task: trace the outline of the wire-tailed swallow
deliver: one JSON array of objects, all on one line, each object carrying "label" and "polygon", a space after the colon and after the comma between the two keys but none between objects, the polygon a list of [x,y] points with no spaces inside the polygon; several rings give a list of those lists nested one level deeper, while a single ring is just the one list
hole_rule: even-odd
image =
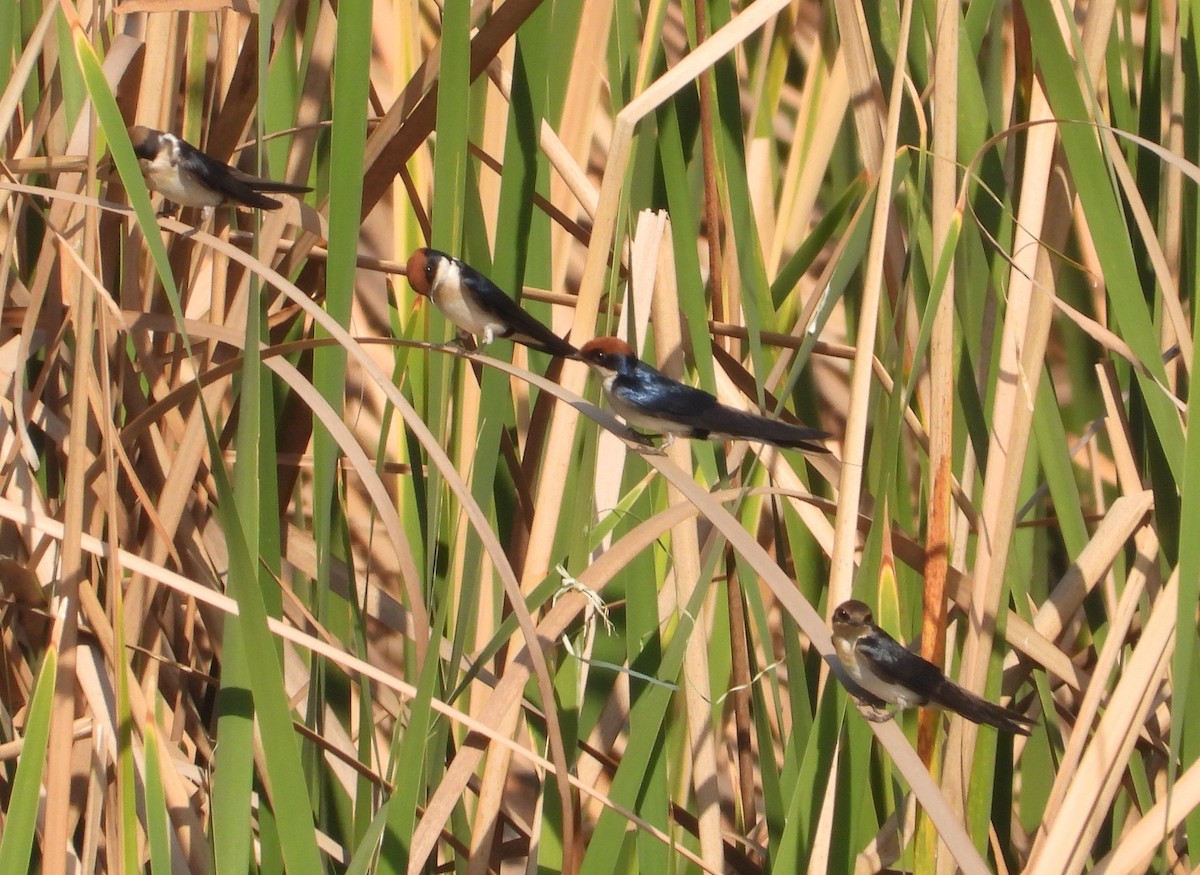
[{"label": "wire-tailed swallow", "polygon": [[763,442],[823,454],[827,449],[816,442],[830,437],[825,432],[738,410],[722,404],[708,392],[674,381],[640,360],[631,346],[619,338],[601,337],[584,344],[578,355],[603,381],[604,392],[610,406],[632,427],[653,433],[702,439],[741,439]]},{"label": "wire-tailed swallow", "polygon": [[990,725],[1004,731],[1027,736],[1035,721],[1016,711],[1001,707],[966,690],[948,678],[934,665],[901,645],[887,633],[874,624],[872,614],[866,603],[850,599],[837,607],[832,615],[833,641],[839,661],[856,684],[872,695],[901,709],[917,706],[931,706],[953,711],[974,722]]},{"label": "wire-tailed swallow", "polygon": [[430,298],[443,314],[462,331],[479,336],[483,345],[489,344],[499,336],[552,355],[570,358],[576,358],[579,350],[528,313],[486,277],[460,260],[438,250],[421,247],[412,254],[407,263],[406,273],[409,283],[418,294]]},{"label": "wire-tailed swallow", "polygon": [[265,191],[299,194],[312,190],[301,185],[264,179],[246,173],[207,155],[175,135],[142,126],[129,127],[130,138],[148,187],[162,194],[168,201],[185,206],[207,208],[230,204],[268,210],[279,209],[283,203],[261,193]]}]

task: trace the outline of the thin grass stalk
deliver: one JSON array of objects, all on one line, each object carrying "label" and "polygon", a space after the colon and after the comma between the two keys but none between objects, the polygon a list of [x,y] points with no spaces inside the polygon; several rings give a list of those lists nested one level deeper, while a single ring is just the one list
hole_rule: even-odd
[{"label": "thin grass stalk", "polygon": [[[947,274],[938,305],[929,346],[930,422],[929,474],[931,483],[927,509],[927,555],[924,572],[923,606],[921,630],[922,656],[939,667],[944,666],[947,608],[945,589],[953,536],[951,529],[954,518],[951,500],[955,396],[954,369],[955,351],[954,328],[955,272],[952,268]],[[939,265],[957,213],[958,72],[959,38],[959,7],[945,0],[937,4],[935,31],[935,86],[933,98],[932,236],[934,245],[930,260]],[[933,755],[941,715],[923,708],[918,719],[918,753],[936,781],[940,776],[940,764]],[[937,841],[931,823],[922,812],[918,814],[915,866],[917,872],[934,872]]]},{"label": "thin grass stalk", "polygon": [[43,871],[50,875],[65,875],[68,858],[72,741],[77,683],[76,675],[80,585],[88,576],[80,541],[90,504],[85,498],[85,477],[96,436],[90,401],[96,300],[90,283],[72,281],[67,273],[66,286],[79,290],[71,306],[75,328],[75,379],[72,386],[71,417],[66,478],[62,575],[54,593],[52,605],[56,618],[55,637],[61,642],[51,717],[45,780],[46,795]]},{"label": "thin grass stalk", "polygon": [[[725,864],[722,838],[721,789],[713,733],[712,707],[709,701],[709,663],[706,631],[710,624],[702,614],[687,619],[680,627],[689,637],[683,675],[692,783],[698,809],[699,833],[702,856],[708,866],[718,870]],[[667,257],[673,250],[670,225],[665,216],[659,216],[662,225],[652,306],[657,363],[665,368],[669,362],[677,368],[683,363],[677,354],[683,342],[679,317],[673,261]],[[689,519],[672,529],[671,545],[677,604],[682,608],[695,600],[695,593],[703,584],[698,530],[694,519]],[[675,441],[667,449],[668,458],[689,476],[693,476],[691,449],[688,441]],[[683,503],[684,497],[668,486],[668,504]],[[677,379],[683,374],[674,372],[673,377]]]},{"label": "thin grass stalk", "polygon": [[734,552],[727,549],[725,557],[726,583],[728,591],[729,632],[732,649],[731,688],[736,764],[735,772],[740,813],[733,823],[741,832],[748,832],[757,821],[757,792],[754,755],[752,743],[751,688],[751,665],[747,638],[751,629],[745,609],[743,590]]},{"label": "thin grass stalk", "polygon": [[[1045,126],[1032,127],[1028,138],[1020,208],[1001,349],[1000,372],[1010,377],[997,383],[980,522],[984,530],[978,541],[968,628],[958,682],[978,693],[984,685],[1013,526],[1013,514],[1024,461],[1037,384],[1040,377],[1051,309],[1048,259],[1039,245],[1038,234],[1049,230],[1044,218],[1063,215],[1065,192],[1051,181],[1055,138]],[[967,791],[962,779],[974,759],[976,726],[957,719],[952,726],[946,749],[947,772],[942,784],[952,804],[965,815]],[[1035,82],[1031,118],[1047,118],[1051,111]],[[939,872],[949,871],[950,862],[939,863]]]},{"label": "thin grass stalk", "polygon": [[[709,267],[708,286],[713,318],[718,321],[732,321],[727,318],[722,277],[723,271],[723,222],[717,182],[718,169],[712,111],[713,97],[713,85],[710,72],[706,71],[698,76],[700,131],[703,159],[702,163],[704,186],[704,209]],[[696,45],[702,44],[708,36],[706,0],[695,0],[692,8],[695,17]]]}]

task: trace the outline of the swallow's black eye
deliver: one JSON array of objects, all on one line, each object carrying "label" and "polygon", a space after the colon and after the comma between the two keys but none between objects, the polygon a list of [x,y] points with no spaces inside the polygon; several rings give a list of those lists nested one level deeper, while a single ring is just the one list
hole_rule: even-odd
[{"label": "swallow's black eye", "polygon": [[835,610],[833,617],[834,620],[840,622],[845,622],[848,618],[847,612],[843,608],[839,608]]},{"label": "swallow's black eye", "polygon": [[424,272],[426,280],[431,283],[434,281],[437,272],[435,263],[431,261],[427,261],[425,265]]}]

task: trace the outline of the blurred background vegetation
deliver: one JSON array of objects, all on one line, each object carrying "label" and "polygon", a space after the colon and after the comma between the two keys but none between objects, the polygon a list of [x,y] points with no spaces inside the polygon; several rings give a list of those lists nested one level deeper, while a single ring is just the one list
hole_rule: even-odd
[{"label": "blurred background vegetation", "polygon": [[[1196,633],[1200,532],[1200,450],[1188,450],[1197,266],[1200,63],[1191,5],[1125,4],[713,2],[324,3],[319,0],[131,0],[103,3],[0,2],[2,463],[0,506],[0,872],[988,872],[1193,872],[1200,789]],[[407,253],[425,244],[460,255],[573,342],[619,333],[664,370],[752,410],[781,411],[833,433],[829,458],[734,443],[677,442],[663,455],[629,448],[584,369],[499,341],[480,354],[441,347],[453,330],[402,278]],[[1039,718],[1031,737],[1013,739],[930,711],[868,724],[829,670],[828,614],[852,595],[872,604],[877,622],[973,689]],[[316,190],[276,212],[156,217],[123,129],[133,123],[174,131],[220,159]]]}]

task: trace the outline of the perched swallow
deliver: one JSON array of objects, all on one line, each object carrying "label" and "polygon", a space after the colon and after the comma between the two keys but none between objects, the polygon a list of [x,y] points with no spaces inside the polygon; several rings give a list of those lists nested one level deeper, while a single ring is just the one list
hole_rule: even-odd
[{"label": "perched swallow", "polygon": [[616,337],[601,337],[584,344],[578,355],[603,381],[604,392],[609,404],[630,426],[653,433],[702,439],[747,439],[817,453],[829,452],[816,442],[830,437],[826,432],[741,411],[722,404],[708,392],[674,381],[638,359],[632,346]]},{"label": "perched swallow", "polygon": [[430,298],[443,314],[462,331],[481,336],[483,345],[489,344],[499,336],[552,355],[570,358],[578,357],[578,350],[525,311],[486,277],[460,260],[434,249],[420,248],[412,254],[407,263],[406,273],[409,283],[418,294]]},{"label": "perched swallow", "polygon": [[1035,721],[1018,712],[1001,707],[966,690],[948,678],[934,665],[901,645],[887,633],[874,624],[870,608],[861,601],[849,600],[837,607],[832,615],[833,641],[840,662],[856,684],[872,695],[901,709],[917,706],[933,706],[953,711],[974,722],[990,725],[1003,731],[1028,736]]},{"label": "perched swallow", "polygon": [[260,193],[265,191],[299,194],[312,190],[306,186],[264,179],[248,174],[207,155],[175,135],[141,126],[129,127],[129,135],[148,187],[162,194],[168,201],[185,206],[208,208],[229,204],[268,210],[279,209],[283,203]]}]

